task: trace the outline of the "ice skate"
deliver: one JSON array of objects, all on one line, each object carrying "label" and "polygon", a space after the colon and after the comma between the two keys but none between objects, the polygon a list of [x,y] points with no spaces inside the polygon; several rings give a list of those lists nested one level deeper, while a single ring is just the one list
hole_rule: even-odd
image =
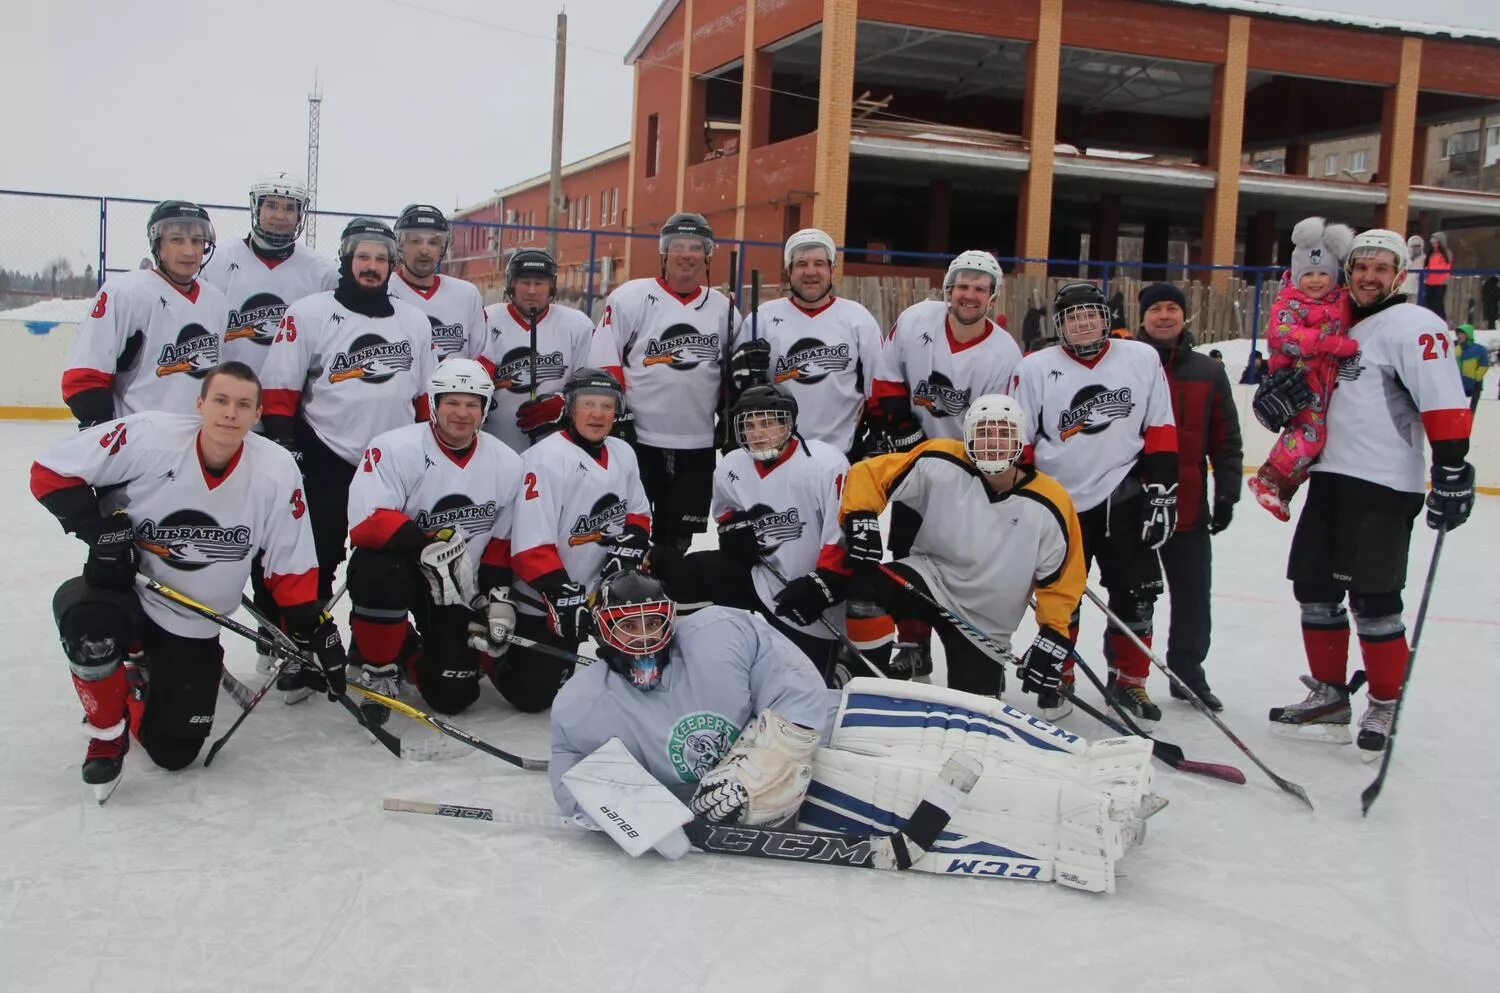
[{"label": "ice skate", "polygon": [[[1071,714],[1074,710],[1074,706],[1070,698],[1057,691],[1045,690],[1037,694],[1037,703],[1034,715],[1048,722],[1054,724]],[[1071,684],[1065,684],[1070,693],[1072,688]]]},{"label": "ice skate", "polygon": [[1106,692],[1116,704],[1133,718],[1143,731],[1150,732],[1162,718],[1160,707],[1153,702],[1143,685],[1125,685],[1112,678],[1106,687]]},{"label": "ice skate", "polygon": [[128,751],[130,734],[126,722],[122,720],[117,726],[119,733],[113,737],[98,737],[97,734],[106,734],[115,729],[100,729],[89,726],[90,737],[85,758],[81,768],[83,781],[92,787],[97,804],[103,805],[118,786],[122,773],[124,757]]},{"label": "ice skate", "polygon": [[[277,678],[276,689],[283,693],[284,704],[291,705],[299,703],[308,698],[313,693],[313,686],[309,684],[309,676],[316,676],[321,681],[321,675],[314,664],[307,664],[298,659],[292,658]],[[273,661],[272,667],[273,671],[276,663]]]},{"label": "ice skate", "polygon": [[1284,523],[1290,520],[1288,501],[1282,496],[1281,489],[1267,475],[1263,468],[1262,471],[1248,480],[1247,485],[1259,504]]},{"label": "ice skate", "polygon": [[1350,722],[1349,687],[1319,681],[1307,674],[1298,677],[1309,690],[1309,694],[1302,702],[1284,707],[1271,708],[1269,718],[1273,732],[1288,736],[1335,744],[1350,744]]},{"label": "ice skate", "polygon": [[889,664],[889,675],[895,679],[908,679],[914,682],[929,683],[932,670],[930,643],[906,642],[896,642]]},{"label": "ice skate", "polygon": [[[399,668],[395,662],[382,665],[372,665],[368,663],[361,665],[354,681],[365,688],[388,697],[396,697],[399,692]],[[381,703],[364,698],[359,704],[360,710],[367,723],[375,727],[384,726],[390,714],[389,709]]]},{"label": "ice skate", "polygon": [[1361,720],[1357,738],[1360,757],[1364,762],[1370,762],[1380,758],[1388,743],[1395,717],[1396,700],[1382,701],[1370,696],[1368,707]]}]

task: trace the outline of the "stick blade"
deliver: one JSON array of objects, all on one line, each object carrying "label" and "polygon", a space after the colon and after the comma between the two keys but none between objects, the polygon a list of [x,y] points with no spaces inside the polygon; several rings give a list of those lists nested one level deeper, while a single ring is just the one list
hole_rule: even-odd
[{"label": "stick blade", "polygon": [[1173,767],[1179,771],[1213,778],[1239,785],[1245,785],[1247,781],[1245,774],[1239,769],[1231,765],[1190,760],[1185,760]]}]

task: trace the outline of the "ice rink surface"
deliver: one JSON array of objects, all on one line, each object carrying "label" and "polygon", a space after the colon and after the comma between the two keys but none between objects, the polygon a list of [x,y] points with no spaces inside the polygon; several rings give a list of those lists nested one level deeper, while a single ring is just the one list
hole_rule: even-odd
[{"label": "ice rink surface", "polygon": [[[547,779],[473,751],[425,762],[398,760],[370,741],[342,710],[316,697],[294,708],[268,696],[209,769],[163,774],[133,747],[116,795],[101,809],[78,778],[86,737],[50,616],[51,590],[80,567],[84,552],[27,493],[29,460],[70,424],[6,423],[0,442],[6,564],[0,584],[0,672],[0,991],[527,991],[867,991],[1063,989],[1113,991],[1492,991],[1500,987],[1500,767],[1493,730],[1500,685],[1500,612],[1494,605],[1500,498],[1480,496],[1473,519],[1447,542],[1389,781],[1369,820],[1360,819],[1359,794],[1375,772],[1349,748],[1288,741],[1267,733],[1266,708],[1302,699],[1298,612],[1282,574],[1292,528],[1242,500],[1233,527],[1215,539],[1214,648],[1207,667],[1228,723],[1273,770],[1309,789],[1316,813],[1279,791],[1207,721],[1169,695],[1159,672],[1148,685],[1166,713],[1159,732],[1193,758],[1239,765],[1245,787],[1176,773],[1158,764],[1157,791],[1171,801],[1124,863],[1116,895],[1089,895],[1048,884],[881,873],[694,854],[680,862],[629,858],[602,837],[381,812],[384,795],[550,813]],[[511,752],[546,757],[546,716],[517,715],[487,686],[478,704],[454,722]],[[1418,523],[1405,613],[1412,624],[1434,534]],[[230,669],[257,685],[252,646],[226,634]],[[1097,662],[1102,623],[1087,603],[1080,651]],[[394,715],[389,726],[412,742],[434,740],[432,733]],[[238,711],[221,695],[215,737]],[[1064,723],[1091,738],[1101,729],[1086,717]]]}]

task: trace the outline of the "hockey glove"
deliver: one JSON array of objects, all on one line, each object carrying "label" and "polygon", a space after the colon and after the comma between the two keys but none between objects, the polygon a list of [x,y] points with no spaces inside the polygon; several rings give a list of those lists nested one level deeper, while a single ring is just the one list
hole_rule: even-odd
[{"label": "hockey glove", "polygon": [[1215,535],[1227,529],[1232,520],[1234,509],[1234,501],[1225,496],[1216,497],[1213,507],[1212,517],[1208,527],[1209,535]]},{"label": "hockey glove", "polygon": [[1158,483],[1145,484],[1142,508],[1142,542],[1153,550],[1160,548],[1174,534],[1177,517],[1177,483],[1169,486]]},{"label": "hockey glove", "polygon": [[649,534],[640,525],[626,524],[621,535],[603,544],[606,556],[600,570],[601,579],[623,570],[639,570],[643,568],[646,556],[650,548]]},{"label": "hockey glove", "polygon": [[78,529],[78,535],[89,543],[89,553],[83,569],[83,578],[87,584],[118,590],[131,590],[138,567],[138,554],[134,528],[124,510],[118,510],[107,517],[100,517],[88,527]]},{"label": "hockey glove", "polygon": [[819,732],[789,722],[771,710],[761,710],[754,734],[742,734],[719,765],[701,779],[689,806],[696,815],[712,823],[736,823],[748,826],[778,824],[793,816],[801,806],[811,779],[813,757],[819,741]]},{"label": "hockey glove", "polygon": [[517,617],[511,600],[509,587],[500,586],[490,590],[485,603],[479,611],[482,619],[469,621],[468,626],[468,643],[470,647],[497,658],[504,655],[509,647],[511,634],[515,631]]},{"label": "hockey glove", "polygon": [[292,685],[277,687],[285,690],[308,689],[326,692],[330,700],[335,700],[347,691],[345,671],[347,656],[337,628],[331,616],[326,612],[318,610],[315,604],[309,603],[284,611],[285,622],[292,640],[318,663],[318,671],[305,667],[299,667]]},{"label": "hockey glove", "polygon": [[420,551],[418,561],[420,569],[427,581],[432,601],[435,605],[471,607],[479,596],[474,569],[469,557],[467,543],[462,534],[452,527],[442,527],[432,533],[427,544]]},{"label": "hockey glove", "polygon": [[816,572],[791,579],[775,597],[775,614],[799,626],[806,627],[815,624],[822,616],[825,610],[837,602],[836,596],[822,577]]},{"label": "hockey glove", "polygon": [[561,427],[564,415],[565,401],[562,393],[554,393],[521,404],[516,413],[516,425],[523,433],[540,437]]},{"label": "hockey glove", "polygon": [[637,443],[637,438],[633,412],[627,409],[617,415],[611,431],[611,435],[633,446]]},{"label": "hockey glove", "polygon": [[731,383],[735,392],[742,392],[749,387],[769,383],[768,375],[770,364],[770,343],[765,339],[756,339],[744,342],[735,348],[731,356],[730,369]]},{"label": "hockey glove", "polygon": [[549,592],[544,592],[542,596],[548,612],[549,629],[562,640],[574,643],[580,642],[589,635],[591,628],[591,613],[587,592],[581,584],[570,581],[558,584]]},{"label": "hockey glove", "polygon": [[1261,425],[1271,431],[1280,431],[1296,413],[1313,403],[1313,395],[1304,375],[1294,369],[1283,369],[1261,381],[1257,389],[1252,403],[1254,414]]},{"label": "hockey glove", "polygon": [[1043,624],[1033,644],[1024,655],[1020,674],[1022,691],[1029,693],[1057,692],[1062,682],[1062,667],[1073,651],[1074,643],[1068,636]]},{"label": "hockey glove", "polygon": [[1433,530],[1452,530],[1466,522],[1472,511],[1474,500],[1475,470],[1469,462],[1454,467],[1434,465],[1431,471],[1431,489],[1426,500],[1426,523]]},{"label": "hockey glove", "polygon": [[843,528],[846,540],[846,557],[855,569],[875,569],[883,559],[883,544],[877,515],[867,511],[852,511],[843,519]]},{"label": "hockey glove", "polygon": [[748,509],[731,513],[718,524],[719,549],[741,564],[749,567],[758,562],[762,554],[757,533],[757,523],[764,514],[771,512],[771,508],[761,503]]}]

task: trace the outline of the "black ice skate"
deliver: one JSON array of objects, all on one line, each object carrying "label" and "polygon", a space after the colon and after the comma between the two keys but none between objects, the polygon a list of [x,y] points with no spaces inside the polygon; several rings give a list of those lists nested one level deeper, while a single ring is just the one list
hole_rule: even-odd
[{"label": "black ice skate", "polygon": [[929,642],[897,642],[888,665],[888,671],[891,678],[909,680],[915,682],[930,683],[932,666]]},{"label": "black ice skate", "polygon": [[1350,744],[1351,714],[1349,700],[1351,691],[1363,681],[1361,672],[1349,687],[1320,681],[1307,674],[1298,677],[1310,692],[1301,703],[1269,709],[1269,718],[1273,732],[1287,736],[1333,744]]},{"label": "black ice skate", "polygon": [[1150,732],[1161,719],[1162,715],[1159,706],[1154,703],[1143,686],[1121,684],[1112,676],[1106,687],[1106,691],[1114,702],[1131,716],[1143,731]]},{"label": "black ice skate", "polygon": [[1369,762],[1380,758],[1388,743],[1395,716],[1396,700],[1382,701],[1370,696],[1368,707],[1361,720],[1357,741],[1360,757],[1364,761]]},{"label": "black ice skate", "polygon": [[[92,787],[98,804],[103,805],[110,797],[119,783],[122,772],[124,755],[128,752],[130,736],[126,721],[119,723],[119,734],[112,738],[91,737],[82,767],[82,777],[84,782]],[[109,729],[90,728],[91,732],[103,731],[107,733]]]},{"label": "black ice skate", "polygon": [[[1070,698],[1055,690],[1043,690],[1037,694],[1037,703],[1034,715],[1050,723],[1055,723],[1071,714],[1074,710],[1074,706]],[[1073,684],[1065,684],[1066,688],[1071,692]]]}]

